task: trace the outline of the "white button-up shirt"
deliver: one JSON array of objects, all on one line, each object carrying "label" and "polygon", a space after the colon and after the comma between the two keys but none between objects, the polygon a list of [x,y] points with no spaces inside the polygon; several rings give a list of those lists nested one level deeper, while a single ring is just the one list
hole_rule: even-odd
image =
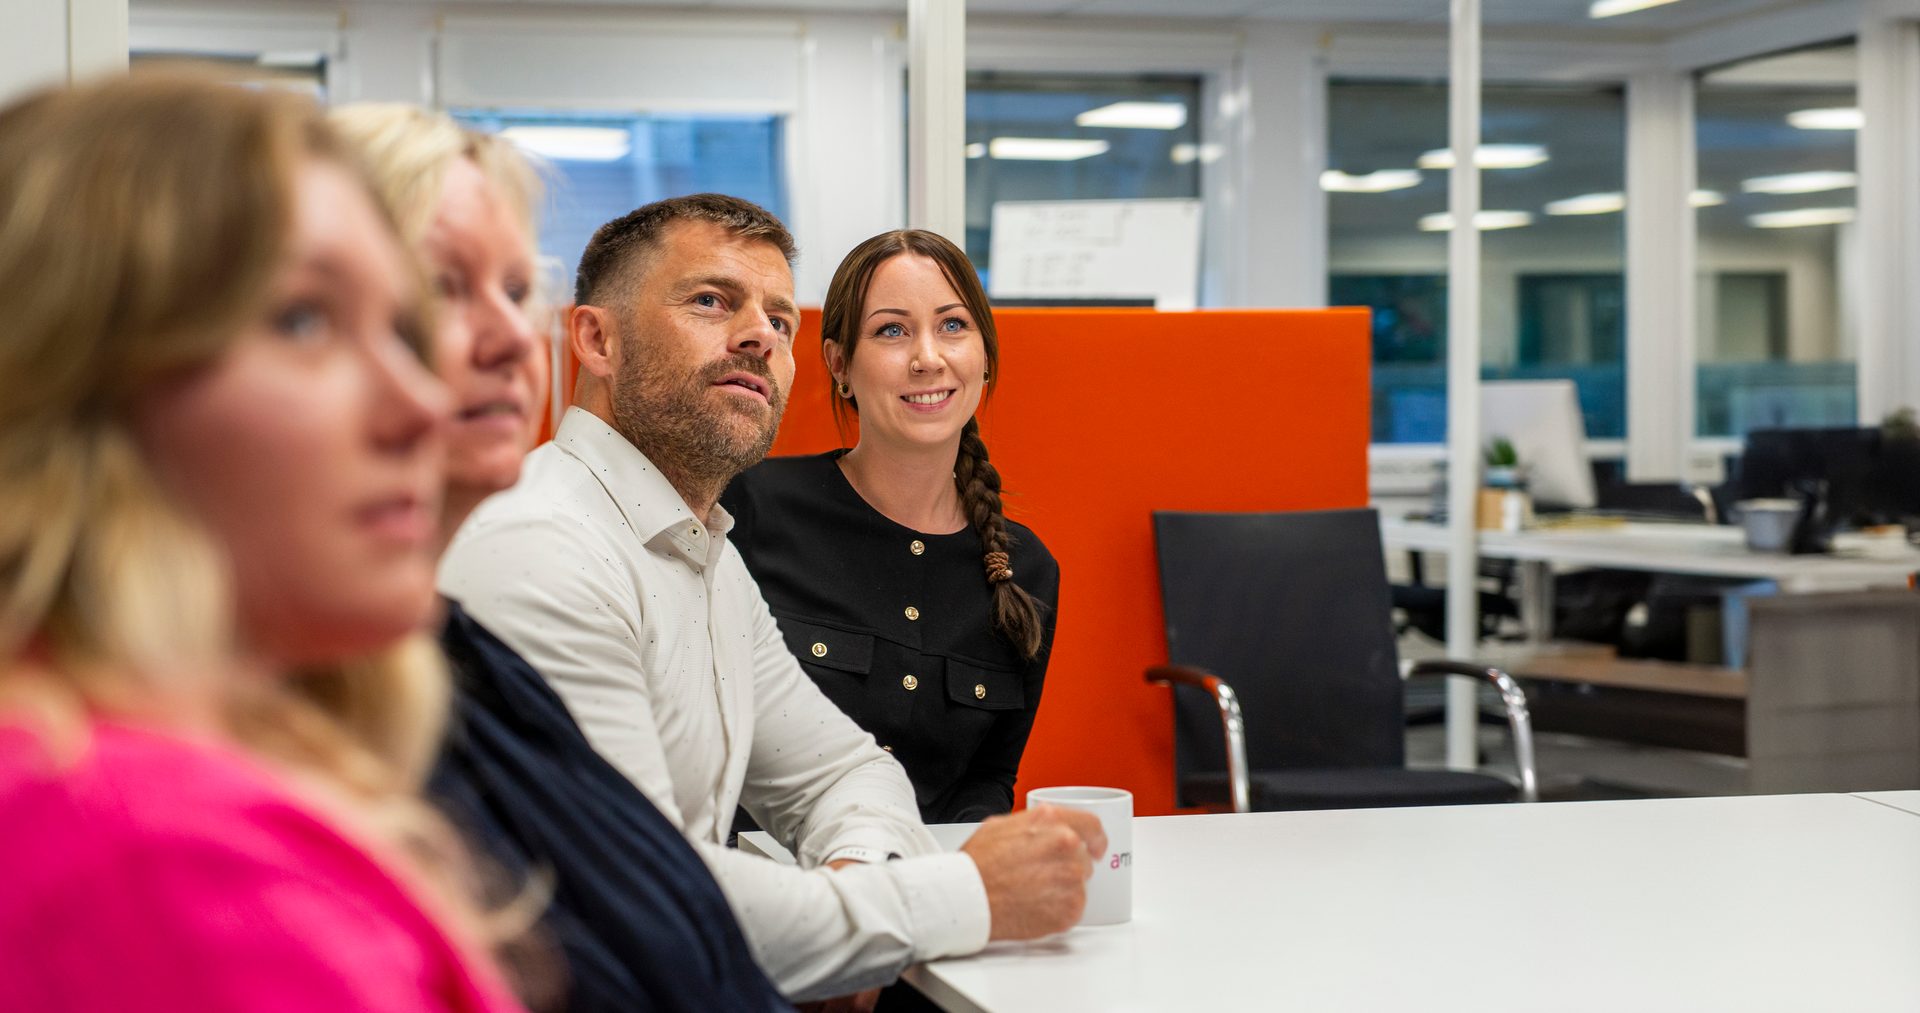
[{"label": "white button-up shirt", "polygon": [[[485,501],[460,530],[441,564],[440,588],[551,681],[590,741],[693,841],[728,896],[759,962],[787,996],[802,999],[842,994],[890,981],[909,963],[976,951],[988,941],[990,920],[984,887],[969,856],[942,853],[921,822],[911,784],[898,763],[821,694],[799,668],[738,552],[724,540],[732,521],[721,508],[696,520],[674,488],[635,447],[597,416],[570,408],[552,443],[529,454],[518,485]],[[736,802],[797,855],[803,868],[784,866],[725,847]],[[831,871],[817,867],[848,851],[907,858]]]}]

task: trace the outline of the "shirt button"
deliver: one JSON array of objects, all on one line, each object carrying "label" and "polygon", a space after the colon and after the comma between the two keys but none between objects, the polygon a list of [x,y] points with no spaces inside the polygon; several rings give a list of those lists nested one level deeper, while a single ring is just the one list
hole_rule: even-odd
[{"label": "shirt button", "polygon": [[910,621],[916,621],[920,616],[920,611],[915,606],[908,606],[904,611],[905,617]]},{"label": "shirt button", "polygon": [[815,658],[825,657],[828,653],[828,648],[824,643],[816,642],[811,647],[811,652]]},{"label": "shirt button", "polygon": [[880,747],[888,753],[892,753],[894,751],[890,745],[884,745]]},{"label": "shirt button", "polygon": [[974,694],[977,700],[984,700],[987,694],[986,687],[982,684],[977,684],[974,688]]},{"label": "shirt button", "polygon": [[923,554],[925,550],[925,545],[923,541],[917,539],[910,541],[910,551],[913,555],[918,556]]},{"label": "shirt button", "polygon": [[902,685],[906,691],[912,691],[916,689],[919,683],[918,679],[913,674],[907,674],[902,681]]}]

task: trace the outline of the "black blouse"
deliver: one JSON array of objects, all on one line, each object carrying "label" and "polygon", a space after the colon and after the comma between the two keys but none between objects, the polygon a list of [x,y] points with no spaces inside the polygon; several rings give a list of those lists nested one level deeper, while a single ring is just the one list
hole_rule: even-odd
[{"label": "black blouse", "polygon": [[544,922],[567,962],[565,1010],[571,1011],[792,1011],[756,963],[723,893],[700,857],[665,816],[627,778],[594,751],[552,688],[518,655],[451,603],[442,639],[456,680],[454,720],[428,792],[484,852],[514,877],[550,872],[554,893]]},{"label": "black blouse", "polygon": [[1040,655],[1028,661],[991,625],[992,592],[985,578],[982,541],[971,528],[952,534],[926,534],[898,525],[871,507],[848,483],[837,463],[844,450],[816,456],[768,459],[739,476],[721,499],[736,524],[729,535],[755,577],[795,656],[822,691],[903,764],[915,788],[922,816],[929,823],[972,822],[1012,810],[1015,775],[1037,712],[1054,631],[1059,575],[1057,564],[1034,533],[1009,520],[1012,578],[1041,604],[1044,636]]}]

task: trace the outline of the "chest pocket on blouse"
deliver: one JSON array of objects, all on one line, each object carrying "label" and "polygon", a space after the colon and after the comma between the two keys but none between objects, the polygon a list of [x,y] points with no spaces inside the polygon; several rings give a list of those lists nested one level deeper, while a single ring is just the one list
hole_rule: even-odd
[{"label": "chest pocket on blouse", "polygon": [[831,627],[813,624],[787,617],[776,617],[790,651],[806,665],[823,667],[860,675],[866,675],[871,668],[875,639],[872,635],[853,633]]},{"label": "chest pocket on blouse", "polygon": [[1012,671],[984,668],[960,660],[949,658],[946,665],[946,680],[948,695],[952,702],[969,707],[990,711],[1022,709],[1026,705],[1023,682],[1020,676]]}]

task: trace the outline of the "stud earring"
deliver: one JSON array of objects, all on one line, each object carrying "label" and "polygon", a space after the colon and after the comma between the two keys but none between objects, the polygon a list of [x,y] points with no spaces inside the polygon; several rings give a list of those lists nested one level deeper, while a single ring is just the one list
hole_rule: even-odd
[{"label": "stud earring", "polygon": [[983,371],[982,384],[991,383],[991,376],[990,371]]},{"label": "stud earring", "polygon": [[847,400],[851,400],[852,396],[850,385],[843,381],[837,385],[836,390],[840,397]]}]

